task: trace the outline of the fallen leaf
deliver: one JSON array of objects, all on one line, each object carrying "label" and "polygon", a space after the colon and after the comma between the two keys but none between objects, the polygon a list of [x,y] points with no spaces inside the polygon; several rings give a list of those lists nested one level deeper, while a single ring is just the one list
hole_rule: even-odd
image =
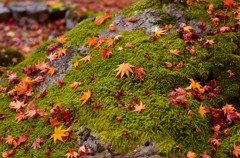
[{"label": "fallen leaf", "polygon": [[77,66],[78,68],[79,63],[79,62],[80,61],[76,60],[73,65],[75,69]]},{"label": "fallen leaf", "polygon": [[110,24],[109,26],[109,30],[113,32],[116,31],[116,28],[114,24]]},{"label": "fallen leaf", "polygon": [[123,63],[117,66],[119,67],[114,71],[118,71],[116,76],[121,75],[120,77],[122,78],[124,75],[125,73],[129,78],[129,72],[133,73],[132,67],[135,67],[133,66],[128,63]]},{"label": "fallen leaf", "polygon": [[55,70],[55,68],[54,67],[50,67],[47,73],[51,76],[54,74]]},{"label": "fallen leaf", "polygon": [[227,70],[227,71],[229,74],[228,78],[232,78],[230,77],[234,76],[234,73],[230,70]]},{"label": "fallen leaf", "polygon": [[224,104],[226,105],[222,107],[223,112],[224,110],[224,115],[233,113],[236,109],[234,108],[232,104]]},{"label": "fallen leaf", "polygon": [[56,53],[58,57],[62,56],[66,54],[66,50],[68,49],[65,48],[58,48],[56,51]]},{"label": "fallen leaf", "polygon": [[240,154],[240,146],[236,146],[236,144],[234,142],[233,149],[233,155],[237,157],[238,158]]},{"label": "fallen leaf", "polygon": [[58,117],[51,117],[49,120],[51,127],[55,127],[57,125],[61,123],[59,122],[58,121]]},{"label": "fallen leaf", "polygon": [[89,55],[87,55],[81,59],[80,60],[80,61],[84,61],[84,63],[89,62],[91,60],[91,56]]},{"label": "fallen leaf", "polygon": [[95,24],[99,26],[102,25],[103,22],[107,19],[111,18],[111,15],[108,13],[104,13],[104,15],[102,16],[98,16],[96,17],[94,23],[95,21]]},{"label": "fallen leaf", "polygon": [[67,153],[65,156],[68,158],[76,158],[80,155],[78,153],[71,149],[69,149],[68,148]]},{"label": "fallen leaf", "polygon": [[54,142],[55,145],[57,140],[58,140],[63,142],[62,137],[66,136],[65,132],[68,130],[62,130],[62,126],[58,126],[60,127],[55,127],[54,132],[55,133],[51,135],[51,138],[53,138]]},{"label": "fallen leaf", "polygon": [[205,152],[204,151],[201,155],[200,153],[201,158],[210,158],[212,157]]},{"label": "fallen leaf", "polygon": [[181,52],[177,49],[173,50],[172,49],[168,50],[171,51],[169,52],[175,55],[178,55],[179,57],[179,52]]},{"label": "fallen leaf", "polygon": [[134,66],[134,71],[135,77],[139,78],[140,81],[143,81],[144,80],[142,76],[142,75],[146,74],[145,69],[141,67],[137,66]]},{"label": "fallen leaf", "polygon": [[2,158],[8,158],[9,154],[8,155],[8,151],[4,151],[3,153],[2,151]]},{"label": "fallen leaf", "polygon": [[80,99],[84,102],[82,102],[81,106],[87,102],[91,96],[91,90],[92,89],[88,88],[87,92],[83,92],[83,93],[80,97]]},{"label": "fallen leaf", "polygon": [[84,83],[80,82],[75,82],[71,84],[70,83],[70,87],[74,89],[75,90],[77,90],[79,85],[82,85]]},{"label": "fallen leaf", "polygon": [[27,116],[22,112],[20,112],[16,114],[16,117],[17,123],[23,120],[27,119]]},{"label": "fallen leaf", "polygon": [[234,0],[224,0],[224,5],[228,6],[232,6],[234,2]]},{"label": "fallen leaf", "polygon": [[56,53],[52,53],[54,54],[51,54],[47,57],[50,61],[51,62],[54,60],[56,60],[58,56]]},{"label": "fallen leaf", "polygon": [[107,47],[109,47],[113,45],[114,41],[112,38],[107,38],[109,39],[105,42],[107,42]]},{"label": "fallen leaf", "polygon": [[205,116],[206,112],[205,108],[206,107],[202,106],[202,103],[199,108],[199,113],[203,118]]},{"label": "fallen leaf", "polygon": [[128,48],[132,48],[133,44],[132,46],[132,43],[126,43],[125,47],[126,46]]},{"label": "fallen leaf", "polygon": [[199,84],[201,83],[194,80],[192,78],[188,80],[192,81],[191,82],[190,86],[185,89],[188,90],[192,89],[196,91],[200,91],[202,86]]},{"label": "fallen leaf", "polygon": [[11,104],[9,105],[10,109],[16,110],[16,112],[20,112],[21,110],[21,108],[25,107],[25,106],[24,102],[21,102],[17,100],[9,103]]},{"label": "fallen leaf", "polygon": [[108,49],[103,49],[103,51],[101,53],[103,58],[109,58],[112,53],[113,52]]},{"label": "fallen leaf", "polygon": [[187,154],[187,158],[196,158],[197,156],[197,154],[191,151],[190,150]]},{"label": "fallen leaf", "polygon": [[33,150],[34,149],[39,148],[41,148],[41,143],[45,142],[45,140],[41,138],[36,138],[32,145]]},{"label": "fallen leaf", "polygon": [[139,113],[143,110],[145,109],[145,105],[140,101],[140,104],[136,104],[134,107],[134,109],[135,107],[134,112],[138,112]]},{"label": "fallen leaf", "polygon": [[169,62],[165,62],[166,67],[168,68],[172,68],[172,63]]},{"label": "fallen leaf", "polygon": [[213,145],[218,147],[219,145],[220,147],[220,143],[218,139],[214,138],[210,138],[209,137],[208,142]]},{"label": "fallen leaf", "polygon": [[5,139],[7,144],[11,146],[12,145],[14,144],[14,140],[16,142],[12,136],[10,135],[8,135]]},{"label": "fallen leaf", "polygon": [[86,44],[90,47],[96,45],[98,42],[98,38],[94,36],[92,38],[88,38]]},{"label": "fallen leaf", "polygon": [[161,37],[161,35],[167,34],[164,32],[166,31],[161,28],[155,28],[154,32],[153,30],[155,36],[160,37]]},{"label": "fallen leaf", "polygon": [[55,40],[59,43],[64,44],[65,43],[67,39],[63,37],[59,37]]}]

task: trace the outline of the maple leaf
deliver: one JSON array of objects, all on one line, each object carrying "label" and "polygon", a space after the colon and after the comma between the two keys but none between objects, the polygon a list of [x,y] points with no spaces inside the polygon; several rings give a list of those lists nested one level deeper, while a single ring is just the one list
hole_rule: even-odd
[{"label": "maple leaf", "polygon": [[21,108],[23,108],[25,106],[24,102],[25,101],[21,102],[17,100],[9,103],[11,104],[9,105],[10,107],[10,109],[13,109],[17,111],[15,112],[20,112]]},{"label": "maple leaf", "polygon": [[161,37],[161,35],[167,34],[164,32],[166,31],[161,28],[157,28],[159,27],[155,28],[154,32],[153,30],[155,36],[160,37]]},{"label": "maple leaf", "polygon": [[3,153],[2,151],[2,158],[8,158],[9,154],[8,155],[8,151],[4,151]]},{"label": "maple leaf", "polygon": [[165,62],[166,67],[168,68],[172,68],[172,63],[170,62]]},{"label": "maple leaf", "polygon": [[179,57],[179,52],[181,52],[177,49],[173,50],[172,49],[168,50],[171,51],[169,52],[175,55],[178,55]]},{"label": "maple leaf", "polygon": [[129,78],[129,72],[133,73],[133,70],[131,68],[135,66],[133,66],[128,63],[123,63],[117,66],[119,67],[114,71],[118,71],[116,76],[121,75],[120,77],[122,78],[124,75],[125,73]]},{"label": "maple leaf", "polygon": [[221,145],[220,144],[219,140],[218,140],[215,138],[210,138],[209,137],[208,142],[210,142],[210,144],[217,146],[217,147]]},{"label": "maple leaf", "polygon": [[187,154],[187,158],[196,158],[197,156],[197,154],[191,151],[190,150]]},{"label": "maple leaf", "polygon": [[206,152],[203,152],[203,153],[199,155],[203,158],[211,158],[211,156],[209,156]]},{"label": "maple leaf", "polygon": [[48,56],[47,57],[51,62],[56,59],[57,59],[58,55],[56,53],[52,53],[54,54],[51,54]]},{"label": "maple leaf", "polygon": [[98,16],[96,17],[94,23],[95,21],[95,24],[99,26],[102,25],[103,22],[107,19],[111,18],[111,15],[108,13],[104,13],[104,15],[102,16]]},{"label": "maple leaf", "polygon": [[13,137],[10,135],[8,135],[5,139],[7,144],[9,145],[13,145],[14,144],[14,140],[16,142]]},{"label": "maple leaf", "polygon": [[103,49],[103,51],[101,53],[103,58],[109,58],[112,53],[113,52],[108,49]]},{"label": "maple leaf", "polygon": [[13,88],[16,90],[18,96],[19,95],[25,94],[33,89],[30,87],[29,86],[26,82],[25,82],[21,82]]},{"label": "maple leaf", "polygon": [[240,154],[240,146],[236,146],[236,144],[234,142],[233,149],[233,155],[237,157],[238,158],[238,157]]},{"label": "maple leaf", "polygon": [[26,77],[22,79],[22,81],[30,85],[34,83],[34,82],[30,77]]},{"label": "maple leaf", "polygon": [[234,0],[224,0],[224,5],[227,6],[232,6],[234,2]]},{"label": "maple leaf", "polygon": [[223,112],[224,110],[224,116],[226,114],[230,114],[234,112],[234,110],[236,110],[233,106],[232,104],[224,104],[226,105],[222,107]]},{"label": "maple leaf", "polygon": [[62,137],[66,136],[68,136],[64,133],[68,131],[66,130],[62,130],[62,126],[58,126],[60,127],[55,127],[54,132],[55,133],[51,135],[51,139],[52,137],[54,141],[54,144],[56,144],[56,141],[59,140],[63,142]]},{"label": "maple leaf", "polygon": [[37,110],[34,108],[36,108],[36,104],[29,104],[27,108],[26,116],[30,117],[34,117],[37,113]]},{"label": "maple leaf", "polygon": [[47,73],[51,76],[54,74],[55,70],[55,68],[54,67],[50,67]]},{"label": "maple leaf", "polygon": [[191,27],[193,26],[185,26],[184,28],[183,26],[183,30],[186,34],[187,33],[191,32],[193,28]]},{"label": "maple leaf", "polygon": [[39,148],[41,148],[41,143],[45,142],[45,140],[41,138],[36,138],[32,145],[33,150],[34,149]]},{"label": "maple leaf", "polygon": [[192,89],[196,91],[198,91],[196,90],[200,91],[202,86],[199,84],[201,83],[194,80],[192,78],[188,80],[192,81],[191,82],[190,86],[185,89],[187,90]]},{"label": "maple leaf", "polygon": [[227,71],[229,74],[228,78],[232,78],[230,77],[234,76],[234,73],[230,70],[227,70]]},{"label": "maple leaf", "polygon": [[192,6],[193,2],[193,0],[187,0],[187,2],[186,2],[188,6]]},{"label": "maple leaf", "polygon": [[17,144],[13,146],[15,147],[13,148],[15,148],[28,140],[28,134],[26,134],[22,136],[18,136],[17,140]]},{"label": "maple leaf", "polygon": [[199,108],[199,113],[203,118],[205,116],[206,112],[205,108],[206,107],[202,106],[202,103]]},{"label": "maple leaf", "polygon": [[67,39],[63,37],[59,37],[55,40],[59,43],[64,44],[65,43]]},{"label": "maple leaf", "polygon": [[78,153],[71,149],[69,149],[68,148],[67,153],[65,156],[68,158],[76,158],[80,155]]},{"label": "maple leaf", "polygon": [[8,81],[9,79],[8,84],[8,85],[12,85],[10,84],[17,82],[18,80],[17,74],[16,73],[11,71],[7,71]]},{"label": "maple leaf", "polygon": [[92,38],[88,38],[86,44],[90,47],[97,44],[98,42],[98,38],[94,36]]},{"label": "maple leaf", "polygon": [[210,128],[215,132],[218,132],[220,130],[221,126],[219,124],[213,127]]},{"label": "maple leaf", "polygon": [[82,85],[84,83],[80,82],[75,82],[71,84],[70,83],[70,87],[74,89],[75,90],[77,90],[79,85]]},{"label": "maple leaf", "polygon": [[83,92],[83,93],[80,97],[80,99],[84,102],[82,102],[81,106],[87,102],[91,96],[91,90],[92,89],[88,88],[87,92]]},{"label": "maple leaf", "polygon": [[84,61],[84,63],[85,63],[91,60],[91,56],[89,55],[86,56],[81,59],[80,60],[80,61]]},{"label": "maple leaf", "polygon": [[113,32],[116,31],[116,26],[114,24],[110,24],[109,26],[109,30]]},{"label": "maple leaf", "polygon": [[58,123],[58,118],[56,117],[51,117],[49,120],[51,127],[53,127],[59,124],[61,123],[59,121]]},{"label": "maple leaf", "polygon": [[35,65],[37,69],[41,70],[40,74],[41,73],[47,73],[48,69],[49,69],[49,65],[47,63],[38,61],[37,65],[36,63]]},{"label": "maple leaf", "polygon": [[62,56],[66,54],[66,50],[68,49],[65,48],[58,48],[56,51],[56,53],[58,57]]},{"label": "maple leaf", "polygon": [[76,60],[73,65],[75,69],[77,66],[78,68],[79,63],[79,62],[80,61]]},{"label": "maple leaf", "polygon": [[133,46],[133,44],[129,42],[125,44],[125,47],[130,48],[134,47]]},{"label": "maple leaf", "polygon": [[16,117],[17,123],[23,120],[27,119],[27,116],[22,112],[20,112],[16,114]]},{"label": "maple leaf", "polygon": [[139,113],[143,110],[145,109],[145,105],[140,101],[140,104],[137,104],[133,107],[135,108],[134,112],[138,112]]},{"label": "maple leaf", "polygon": [[134,71],[135,77],[138,77],[140,81],[143,81],[144,80],[142,76],[144,74],[146,74],[145,69],[141,67],[137,66],[134,66]]},{"label": "maple leaf", "polygon": [[107,46],[108,48],[113,45],[114,41],[112,38],[108,38],[106,42],[107,42]]}]

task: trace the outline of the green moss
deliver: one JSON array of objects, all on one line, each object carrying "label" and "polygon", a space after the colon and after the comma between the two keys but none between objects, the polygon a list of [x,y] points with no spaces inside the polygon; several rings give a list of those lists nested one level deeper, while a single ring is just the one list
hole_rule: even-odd
[{"label": "green moss", "polygon": [[[200,116],[198,109],[201,103],[189,96],[187,105],[187,109],[177,106],[171,105],[167,96],[172,90],[175,85],[185,88],[190,84],[188,78],[193,78],[201,82],[202,86],[212,79],[216,79],[218,84],[224,90],[217,97],[210,100],[204,101],[207,105],[220,106],[222,99],[231,100],[232,97],[239,97],[239,82],[237,77],[228,78],[227,70],[230,69],[235,73],[239,72],[239,58],[236,53],[239,43],[239,36],[234,33],[219,34],[215,36],[209,36],[204,39],[214,39],[215,45],[204,48],[197,43],[194,44],[196,51],[195,55],[191,55],[184,49],[188,45],[181,39],[176,31],[172,31],[155,41],[150,40],[143,31],[138,30],[132,32],[124,31],[119,33],[124,37],[109,48],[113,53],[109,59],[102,59],[101,50],[90,49],[89,53],[92,57],[92,61],[85,63],[80,62],[78,67],[69,70],[64,78],[65,85],[60,88],[55,84],[48,89],[48,93],[45,97],[33,101],[38,107],[46,109],[48,111],[52,108],[49,103],[61,104],[63,108],[70,107],[73,109],[73,116],[75,120],[73,124],[74,129],[73,136],[77,137],[77,131],[80,126],[91,128],[96,133],[100,134],[102,141],[111,142],[118,151],[127,152],[146,140],[152,140],[160,147],[159,154],[166,155],[173,153],[179,156],[182,150],[200,153],[204,151],[210,151],[210,147],[207,141],[211,134],[209,118]],[[64,155],[67,148],[74,148],[75,141],[70,141],[66,144],[62,144],[58,141],[56,145],[45,135],[54,131],[46,120],[36,119],[30,119],[18,123],[12,122],[15,118],[14,112],[9,109],[9,105],[10,99],[1,95],[0,111],[8,116],[8,119],[1,121],[0,133],[4,133],[4,138],[7,135],[17,136],[29,132],[29,139],[25,144],[29,149],[28,153],[23,154],[23,147],[20,147],[14,157],[20,157],[24,155],[33,157],[43,153],[47,148],[51,149],[52,157],[60,157]],[[107,21],[100,27],[95,25],[91,19],[88,19],[79,24],[71,31],[65,35],[68,40],[65,46],[76,48],[85,43],[88,37],[97,36],[100,29],[106,29],[111,21]],[[145,68],[144,82],[140,82],[132,73],[129,78],[116,79],[116,66],[124,62],[139,66]],[[32,56],[14,68],[20,75],[23,67],[46,59],[46,51],[48,45],[54,41],[48,41],[38,48]],[[239,135],[238,123],[232,129],[232,137],[223,141],[223,145],[219,150],[220,157],[228,157],[232,150],[231,145]],[[123,11],[128,17],[134,11],[143,9],[146,7],[159,7],[157,0],[151,2],[144,0]],[[146,105],[146,109],[139,113],[124,109],[125,105],[130,103],[136,97]],[[90,100],[82,106],[79,96],[89,88],[92,88],[92,95]],[[46,140],[41,149],[34,150],[30,148],[36,137],[41,137]],[[171,70],[166,67],[165,62],[171,62],[174,68],[182,60],[184,64],[179,71]],[[85,83],[76,91],[68,86],[75,81]],[[119,102],[114,97],[115,92],[120,89],[124,91]],[[169,49],[179,49],[181,55],[177,56],[170,53]],[[1,144],[0,150],[5,151],[11,149],[5,144]],[[132,42],[133,48],[125,48],[127,42]],[[122,122],[115,121],[117,116],[121,116],[123,118]],[[73,58],[73,62],[83,57],[79,55]],[[122,136],[122,132],[128,132],[129,138]],[[144,95],[147,89],[152,93],[148,96]],[[101,104],[99,109],[94,108],[97,102]],[[146,60],[145,55],[148,51],[150,58]],[[200,134],[195,133],[196,129],[202,129]],[[88,78],[94,75],[95,79],[94,82]],[[192,111],[191,119],[188,113],[189,109]],[[118,47],[123,47],[123,51],[118,51]],[[174,148],[178,144],[181,149]],[[163,47],[165,44],[167,48]]]}]

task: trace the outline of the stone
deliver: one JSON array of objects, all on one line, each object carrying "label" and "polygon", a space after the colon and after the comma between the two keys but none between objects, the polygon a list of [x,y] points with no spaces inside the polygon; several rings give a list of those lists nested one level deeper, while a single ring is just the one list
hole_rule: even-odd
[{"label": "stone", "polygon": [[10,10],[1,3],[0,4],[0,22],[3,22],[9,20],[10,16],[11,18],[11,14]]}]

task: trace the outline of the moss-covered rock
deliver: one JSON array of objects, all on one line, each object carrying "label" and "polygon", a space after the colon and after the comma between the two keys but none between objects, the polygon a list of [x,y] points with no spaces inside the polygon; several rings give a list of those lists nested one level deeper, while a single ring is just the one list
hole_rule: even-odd
[{"label": "moss-covered rock", "polygon": [[[183,40],[175,29],[168,31],[166,35],[155,39],[147,36],[144,28],[129,31],[125,30],[118,33],[123,37],[109,48],[112,52],[110,58],[104,59],[100,53],[102,50],[90,48],[86,50],[92,57],[90,62],[84,63],[80,61],[78,66],[67,71],[63,79],[64,84],[60,87],[55,83],[48,87],[46,97],[31,100],[39,107],[48,111],[53,108],[48,104],[60,105],[64,108],[71,107],[74,120],[72,124],[73,128],[72,137],[77,137],[77,131],[80,126],[86,127],[99,134],[102,141],[109,142],[120,152],[129,152],[146,140],[154,142],[159,148],[159,154],[167,156],[172,153],[177,157],[181,156],[183,152],[193,151],[199,154],[205,151],[211,154],[211,146],[208,141],[212,134],[211,114],[203,118],[199,113],[199,106],[202,105],[221,108],[226,103],[233,103],[235,108],[238,109],[239,85],[238,73],[240,68],[239,55],[239,32],[232,31],[203,37],[201,41],[214,40],[215,44],[205,46],[196,40],[192,45],[195,49],[195,53],[190,54],[185,48],[190,45]],[[2,92],[0,106],[0,114],[4,113],[8,118],[1,121],[0,132],[2,137],[9,135],[16,137],[25,133],[29,133],[29,139],[23,146],[17,147],[15,157],[37,157],[43,154],[46,149],[51,149],[51,157],[62,157],[68,148],[75,148],[76,141],[74,139],[63,144],[58,142],[55,146],[49,138],[49,133],[54,133],[48,122],[49,115],[43,119],[29,119],[15,123],[15,113],[9,109],[10,98]],[[199,81],[203,87],[214,79],[222,91],[215,96],[200,101],[190,95],[186,95],[187,103],[186,109],[178,105],[172,105],[167,94],[179,87],[185,88],[189,86],[189,77]],[[68,41],[63,45],[69,49],[76,49],[83,46],[87,39],[93,36],[98,36],[101,30],[106,30],[114,20],[108,20],[101,26],[95,25],[91,18],[80,23],[72,30],[64,36]],[[148,8],[158,9],[162,16],[161,25],[169,24],[173,18],[173,24],[177,28],[176,19],[168,14],[166,10],[162,9],[160,1],[143,0],[122,11],[127,18]],[[232,135],[223,139],[222,146],[218,147],[217,154],[211,157],[230,157],[232,153],[232,147],[234,143],[238,144],[239,125],[236,121],[233,126],[229,126]],[[17,72],[18,76],[23,77],[22,68],[26,66],[35,64],[39,61],[47,60],[46,55],[47,46],[56,42],[48,41],[41,45],[29,58],[16,66],[11,70]],[[136,66],[144,67],[146,73],[142,82],[132,74],[128,77],[117,79],[115,69],[124,62]],[[208,21],[205,17],[199,17],[199,12],[194,13],[195,9],[203,8],[206,4],[202,3],[195,3],[190,7],[179,5],[186,12],[191,13],[192,19]],[[81,107],[79,96],[89,88],[93,91],[89,101]],[[140,114],[126,108],[137,103],[136,99],[147,105]],[[37,137],[43,137],[46,141],[39,150],[31,149],[31,145]],[[80,81],[84,83],[76,90],[72,89],[69,85]],[[80,53],[74,57],[69,64],[73,64],[84,57]],[[10,150],[9,146],[2,141],[0,147],[0,151]],[[114,96],[118,90],[123,91],[119,101]],[[176,49],[180,51],[179,55],[175,55],[169,52]],[[166,68],[166,62],[171,62],[172,68]],[[132,43],[132,48],[125,47],[126,43]],[[228,70],[232,71],[235,75],[230,78]],[[121,123],[115,119],[118,115],[122,118]],[[181,61],[184,65],[175,68]],[[105,42],[101,48],[107,47]],[[6,81],[1,86],[7,86]],[[27,146],[29,151],[25,152]],[[96,108],[96,104],[101,106]],[[120,52],[119,47],[123,48]]]}]

